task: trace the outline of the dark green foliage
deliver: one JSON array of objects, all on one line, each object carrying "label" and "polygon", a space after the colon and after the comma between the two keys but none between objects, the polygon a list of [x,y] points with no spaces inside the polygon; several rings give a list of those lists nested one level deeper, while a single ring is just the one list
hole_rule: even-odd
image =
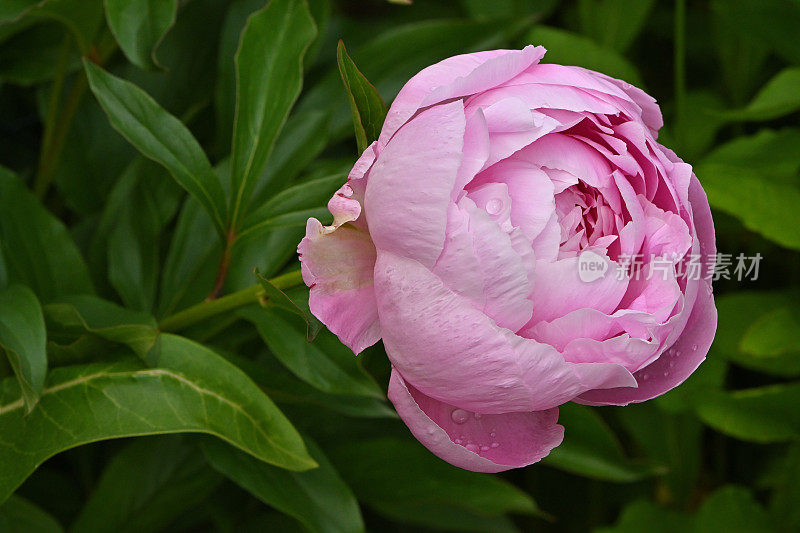
[{"label": "dark green foliage", "polygon": [[[0,2],[0,531],[428,531],[797,531],[800,527],[800,144],[800,4],[795,0],[417,0],[411,5],[380,0],[8,0]],[[378,136],[388,105],[406,80],[425,66],[455,54],[491,48],[518,48],[531,42],[550,49],[544,61],[579,65],[633,82],[657,98],[666,118],[659,139],[693,165],[714,210],[720,252],[763,256],[758,280],[721,279],[715,286],[720,328],[708,359],[686,383],[655,401],[621,408],[562,407],[565,442],[540,464],[520,471],[490,476],[458,470],[436,458],[415,441],[384,397],[390,369],[381,344],[356,357],[310,315],[295,256],[308,216],[330,223],[326,202],[344,180],[359,151]],[[685,26],[675,18],[685,8]]]}]

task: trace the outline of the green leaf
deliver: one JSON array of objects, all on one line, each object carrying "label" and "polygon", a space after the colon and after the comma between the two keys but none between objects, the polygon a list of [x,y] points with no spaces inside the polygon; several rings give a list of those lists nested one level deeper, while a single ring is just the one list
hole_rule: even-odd
[{"label": "green leaf", "polygon": [[50,514],[23,498],[18,496],[11,496],[7,501],[0,506],[0,531],[7,533],[60,533],[64,531],[62,527]]},{"label": "green leaf", "polygon": [[[479,22],[459,19],[425,20],[392,27],[358,48],[351,49],[352,57],[361,70],[375,86],[380,94],[390,100],[408,80],[422,69],[446,57],[465,52],[503,47],[507,40],[529,26],[530,18]],[[345,138],[352,129],[351,113],[345,93],[340,90],[341,78],[337,69],[332,69],[324,78],[307,92],[297,107],[302,110],[331,110],[331,135],[336,141]]]},{"label": "green leaf", "polygon": [[746,107],[722,113],[723,118],[733,121],[766,121],[778,118],[800,110],[800,67],[789,67],[781,71],[764,85]]},{"label": "green leaf", "polygon": [[[203,210],[198,202],[190,198],[185,203],[180,213],[161,275],[160,296],[157,315],[161,318],[201,301],[211,291],[222,252],[221,242],[215,238],[214,227],[208,214]],[[250,267],[249,277],[252,281],[252,267]]]},{"label": "green leaf", "polygon": [[161,67],[157,60],[155,52],[165,33],[171,28],[175,21],[177,10],[177,0],[104,0],[106,17],[109,27],[127,58],[136,65],[145,69],[157,69]]},{"label": "green leaf", "polygon": [[557,28],[537,24],[526,36],[527,41],[536,45],[543,45],[548,50],[543,62],[567,65],[573,65],[595,70],[635,85],[639,87],[643,87],[641,79],[635,67],[622,56],[613,49],[605,48],[588,38]]},{"label": "green leaf", "polygon": [[[311,110],[307,111],[292,113],[276,142],[267,167],[259,178],[252,196],[252,209],[269,201],[280,191],[286,188],[317,157],[328,144],[330,115],[327,111]],[[252,215],[250,213],[245,221],[245,226]],[[303,181],[308,177],[302,176]]]},{"label": "green leaf", "polygon": [[324,392],[341,394],[360,395],[382,398],[383,394],[368,374],[361,368],[355,355],[330,334],[321,333],[313,343],[306,341],[306,325],[298,318],[274,308],[251,307],[240,311],[240,316],[253,323],[272,353],[296,376]]},{"label": "green leaf", "polygon": [[[704,426],[696,417],[693,410],[681,412],[668,412],[662,408],[663,402],[646,402],[615,409],[617,417],[633,440],[639,453],[645,456],[651,461],[664,465],[665,471],[659,478],[658,488],[660,498],[681,505],[688,504],[694,493],[703,464],[703,450]],[[703,363],[701,369],[710,363],[713,358]]]},{"label": "green leaf", "polygon": [[178,183],[197,199],[209,214],[220,234],[224,235],[225,194],[221,184],[201,147],[186,127],[177,119],[162,108],[146,93],[132,84],[114,76],[88,61],[84,60],[84,65],[91,88],[115,128],[146,156],[158,162],[168,169]]},{"label": "green leaf", "polygon": [[717,147],[703,159],[703,164],[713,164],[724,165],[761,173],[780,180],[786,183],[795,183],[800,169],[800,151],[795,149],[800,143],[800,129],[794,128],[785,128],[780,130],[762,129],[753,135],[737,137]]},{"label": "green leaf", "polygon": [[95,36],[102,25],[103,11],[102,3],[96,0],[14,0],[5,2],[0,9],[0,25],[13,23],[25,20],[48,19],[56,20],[65,25],[72,33],[82,53],[87,55]]},{"label": "green leaf", "polygon": [[640,500],[626,506],[617,522],[614,526],[597,529],[594,533],[639,533],[643,531],[650,533],[673,533],[677,531],[691,531],[692,522],[691,517],[683,513],[662,508],[649,501]]},{"label": "green leaf", "polygon": [[716,337],[711,349],[713,355],[725,358],[743,367],[779,376],[800,376],[800,350],[766,357],[756,356],[763,351],[750,343],[754,341],[748,341],[748,351],[744,351],[743,340],[746,335],[754,339],[761,337],[758,324],[764,324],[767,316],[774,310],[784,309],[792,306],[797,294],[792,292],[741,291],[736,293],[725,294],[716,299],[719,326]]},{"label": "green leaf", "polygon": [[117,362],[58,368],[51,371],[37,407],[27,418],[16,381],[7,379],[0,383],[0,501],[4,501],[44,460],[60,452],[86,443],[113,438],[164,433],[191,432],[207,433],[223,439],[263,461],[293,470],[313,468],[317,465],[308,455],[301,437],[268,397],[240,370],[203,346],[174,335],[162,335],[161,350],[153,368],[144,367],[138,360],[122,359]]},{"label": "green leaf", "polygon": [[447,528],[447,524],[462,523],[493,517],[495,521],[504,514],[509,512],[525,514],[542,515],[532,498],[514,486],[496,477],[471,472],[454,467],[436,457],[409,436],[406,440],[383,438],[368,440],[351,440],[327,451],[329,456],[359,500],[379,513],[402,522],[424,526],[431,525]]},{"label": "green leaf", "polygon": [[797,501],[800,501],[800,443],[793,443],[788,449],[785,454],[776,464],[776,468],[767,483],[773,491],[769,507],[769,511],[774,523],[780,524],[788,530],[792,528],[800,528],[800,509],[797,505]]},{"label": "green leaf", "polygon": [[32,410],[38,401],[43,387],[47,370],[46,335],[45,325],[41,307],[34,293],[27,287],[20,285],[14,285],[0,291],[0,349],[4,350],[17,377],[28,413]]},{"label": "green leaf", "polygon": [[263,287],[267,301],[263,304],[266,306],[272,306],[286,310],[301,317],[306,325],[306,341],[312,342],[324,326],[310,311],[307,305],[301,306],[293,300],[284,292],[273,284],[269,279],[264,277],[256,269],[255,273],[259,283]]},{"label": "green leaf", "polygon": [[728,485],[717,490],[704,501],[694,520],[694,531],[705,533],[728,533],[732,532],[765,533],[775,531],[764,509],[754,498],[750,490],[740,486]]},{"label": "green leaf", "polygon": [[709,393],[696,407],[698,416],[708,425],[724,434],[743,440],[759,443],[780,442],[800,438],[800,411],[796,408],[800,400],[800,383],[791,383],[727,392]]},{"label": "green leaf", "polygon": [[214,98],[217,134],[215,143],[220,155],[229,155],[236,103],[236,85],[235,62],[234,58],[240,41],[241,33],[250,15],[255,11],[264,7],[264,0],[232,0],[226,10],[219,42],[217,57],[217,71]]},{"label": "green leaf", "polygon": [[280,404],[311,405],[314,409],[329,410],[352,417],[379,419],[384,418],[397,418],[396,412],[387,403],[386,399],[355,395],[330,394],[323,392],[295,376],[278,360],[268,354],[261,354],[254,360],[226,352],[222,352],[225,357],[244,371],[275,401]]},{"label": "green leaf", "polygon": [[796,354],[800,353],[800,338],[796,335],[800,328],[800,307],[795,303],[770,311],[755,321],[745,334],[741,341],[741,351],[752,354],[756,357],[774,357],[789,353]]},{"label": "green leaf", "polygon": [[362,153],[369,145],[379,137],[388,109],[375,88],[358,69],[353,61],[347,53],[344,43],[340,39],[337,49],[337,62],[340,73],[350,105],[357,143],[358,153]]},{"label": "green leaf", "polygon": [[605,47],[623,51],[629,48],[647,21],[654,4],[655,0],[579,0],[578,9],[582,32],[586,34]]},{"label": "green leaf", "polygon": [[173,216],[183,195],[183,191],[169,177],[164,169],[152,161],[139,157],[132,162],[120,178],[109,196],[93,246],[99,246],[98,238],[102,235],[106,240],[104,248],[108,279],[127,307],[142,311],[151,311],[154,305],[161,266],[160,259],[160,234]]},{"label": "green leaf", "polygon": [[696,167],[696,172],[708,196],[711,206],[737,218],[748,228],[781,245],[789,248],[800,249],[800,234],[795,230],[797,223],[796,205],[800,205],[800,189],[795,185],[787,184],[759,172],[724,164],[702,162]]},{"label": "green leaf", "polygon": [[273,0],[261,10],[250,16],[243,32],[236,58],[237,88],[231,160],[232,194],[230,213],[231,226],[236,227],[242,218],[258,177],[264,169],[276,139],[302,87],[303,70],[302,65],[304,54],[316,35],[316,27],[304,0]]},{"label": "green leaf", "polygon": [[133,440],[112,458],[106,466],[91,495],[70,529],[72,533],[115,533],[163,530],[181,514],[204,500],[222,480],[221,476],[209,468],[199,450],[184,438],[177,436],[163,436]]},{"label": "green leaf", "polygon": [[294,226],[305,227],[308,217],[313,217],[326,219],[331,218],[326,205],[331,196],[346,182],[346,176],[341,174],[334,174],[302,183],[285,189],[253,212],[248,216],[239,237],[243,242],[248,238],[255,236],[268,229],[285,226]]},{"label": "green leaf", "polygon": [[608,426],[592,408],[570,403],[559,406],[559,423],[565,427],[565,437],[563,443],[556,448],[544,459],[544,463],[575,474],[607,481],[629,483],[664,472],[664,468],[648,464],[633,462],[625,457],[618,439]]},{"label": "green leaf", "polygon": [[68,53],[66,60],[69,71],[79,65],[79,58],[74,50],[65,51],[64,46],[71,46],[71,39],[63,28],[54,22],[49,24],[45,23],[36,25],[31,28],[21,32],[2,44],[0,51],[0,80],[15,84],[29,86],[45,81],[54,77],[60,60],[63,61],[63,54]]},{"label": "green leaf", "polygon": [[42,302],[46,302],[60,296],[93,292],[87,268],[66,227],[48,212],[12,173],[0,167],[0,231],[0,249],[4,258],[8,282],[17,282],[31,287]]},{"label": "green leaf", "polygon": [[44,311],[49,324],[68,331],[77,331],[77,333],[90,333],[109,341],[128,345],[139,357],[145,357],[155,344],[159,333],[155,319],[148,314],[127,309],[93,296],[76,296],[45,305]]},{"label": "green leaf", "polygon": [[[797,29],[800,25],[800,4],[795,0],[761,0],[757,2],[750,0],[725,0],[720,2],[718,9],[727,12],[730,21],[738,31],[738,38],[744,40],[743,44],[748,45],[752,42],[758,43],[759,48],[766,47],[767,51],[773,50],[785,60],[796,65],[800,65],[800,49],[797,45]],[[758,71],[745,70],[738,75],[752,78],[757,77]]]},{"label": "green leaf", "polygon": [[297,519],[309,530],[315,532],[360,532],[365,530],[358,504],[352,493],[317,445],[307,440],[307,447],[319,467],[305,472],[292,472],[271,466],[215,439],[203,439],[202,448],[209,463],[218,471],[265,503]]}]

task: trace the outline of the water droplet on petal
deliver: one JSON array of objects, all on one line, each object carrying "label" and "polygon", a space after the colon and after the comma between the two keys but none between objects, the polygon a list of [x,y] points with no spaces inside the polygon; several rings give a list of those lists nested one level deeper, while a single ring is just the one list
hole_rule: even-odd
[{"label": "water droplet on petal", "polygon": [[503,201],[498,198],[493,198],[487,202],[485,207],[486,211],[489,215],[496,215],[502,210],[503,206]]},{"label": "water droplet on petal", "polygon": [[691,349],[693,350],[691,351],[697,351],[698,347],[698,345],[696,344],[694,344]]},{"label": "water droplet on petal", "polygon": [[496,431],[494,430],[493,429],[490,433],[490,437],[493,438],[497,437],[496,436]]},{"label": "water droplet on petal", "polygon": [[452,411],[451,416],[452,420],[457,424],[462,424],[466,422],[469,418],[469,413],[462,409],[456,409]]},{"label": "water droplet on petal", "polygon": [[463,441],[462,439],[455,439],[454,442],[455,444],[460,445],[464,442]]},{"label": "water droplet on petal", "polygon": [[491,448],[495,448],[499,447],[499,443],[495,442],[494,441],[491,445]]},{"label": "water droplet on petal", "polygon": [[474,452],[478,452],[480,449],[477,445],[473,444],[468,444],[465,446],[467,450]]}]

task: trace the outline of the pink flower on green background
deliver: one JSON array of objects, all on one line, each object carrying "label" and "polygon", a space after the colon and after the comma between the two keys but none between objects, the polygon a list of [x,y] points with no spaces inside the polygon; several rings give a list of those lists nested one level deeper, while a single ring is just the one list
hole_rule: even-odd
[{"label": "pink flower on green background", "polygon": [[[559,405],[571,401],[592,405],[622,405],[654,398],[683,382],[704,359],[717,327],[708,263],[701,277],[681,275],[689,256],[714,257],[714,229],[706,196],[690,166],[656,141],[663,118],[653,98],[629,84],[583,68],[539,63],[546,50],[528,45],[524,50],[500,50],[455,56],[422,70],[403,87],[390,109],[379,139],[366,149],[352,169],[349,178],[328,204],[335,221],[328,227],[311,218],[299,250],[312,311],[356,353],[382,339],[393,367],[388,396],[416,438],[441,458],[468,470],[494,472],[531,464],[545,457],[563,438],[564,428],[557,423]],[[631,256],[641,256],[644,275],[615,275]],[[599,274],[588,277],[580,271],[589,257]],[[659,261],[659,275],[650,275]]]}]

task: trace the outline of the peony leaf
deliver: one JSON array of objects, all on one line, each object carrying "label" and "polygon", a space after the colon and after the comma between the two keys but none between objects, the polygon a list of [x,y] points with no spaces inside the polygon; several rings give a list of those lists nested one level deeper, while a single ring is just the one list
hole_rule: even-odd
[{"label": "peony leaf", "polygon": [[16,375],[24,400],[27,412],[32,411],[39,399],[44,383],[47,370],[46,337],[45,323],[40,305],[34,293],[27,287],[20,285],[13,285],[0,291],[0,351],[4,351]]},{"label": "peony leaf", "polygon": [[408,524],[445,529],[477,531],[497,530],[503,523],[501,516],[508,512],[545,516],[528,494],[499,478],[458,469],[438,459],[419,444],[409,439],[399,440],[386,437],[368,440],[349,440],[327,451],[332,461],[360,501],[382,515]]},{"label": "peony leaf", "polygon": [[[758,339],[773,340],[764,338],[759,328],[766,323],[772,311],[790,308],[797,296],[794,292],[741,291],[736,293],[725,294],[716,299],[719,321],[719,327],[712,349],[712,353],[743,367],[772,375],[787,377],[800,376],[800,350],[790,350],[764,357],[764,347],[754,341]],[[745,344],[745,337],[751,339]],[[788,333],[796,335],[796,330]]]},{"label": "peony leaf", "polygon": [[176,181],[198,200],[210,215],[220,235],[224,234],[225,194],[221,183],[211,166],[203,150],[186,126],[166,111],[145,92],[131,83],[114,76],[84,59],[85,70],[92,90],[115,128],[146,156],[161,164],[168,169]]},{"label": "peony leaf", "polygon": [[208,467],[202,455],[188,438],[180,436],[160,436],[133,440],[111,458],[93,489],[90,497],[71,526],[71,533],[102,533],[148,531],[162,531],[180,515],[201,502],[221,483],[222,477]]},{"label": "peony leaf", "polygon": [[295,518],[312,532],[360,532],[365,530],[358,504],[355,497],[318,446],[307,440],[306,445],[319,467],[305,472],[292,472],[275,467],[260,461],[216,439],[203,439],[201,446],[206,459],[215,469],[268,505]]},{"label": "peony leaf", "polygon": [[353,61],[347,53],[344,43],[340,40],[337,49],[337,62],[339,70],[350,104],[357,143],[358,153],[362,153],[371,143],[379,137],[388,110],[377,90],[358,69]]},{"label": "peony leaf", "polygon": [[800,67],[790,67],[784,69],[767,82],[745,108],[722,113],[723,118],[733,121],[766,121],[775,119],[794,112],[800,110]]},{"label": "peony leaf", "polygon": [[154,318],[145,313],[130,310],[93,296],[82,295],[63,299],[45,306],[44,311],[51,329],[59,330],[63,333],[90,333],[106,340],[128,346],[138,355],[143,358],[155,345],[159,332]]},{"label": "peony leaf", "polygon": [[304,0],[273,0],[262,9],[250,16],[243,32],[236,56],[237,87],[231,158],[231,186],[230,223],[235,229],[241,222],[258,178],[263,171],[277,138],[302,87],[303,72],[302,63],[306,51],[317,34],[316,27]]},{"label": "peony leaf", "polygon": [[45,511],[22,497],[14,495],[0,506],[0,531],[12,533],[63,533],[64,529],[55,518]]},{"label": "peony leaf", "polygon": [[[241,371],[210,350],[189,340],[171,335],[162,335],[162,346],[154,367],[149,369],[136,359],[119,359],[113,362],[59,368],[51,371],[37,407],[29,416],[25,416],[23,400],[15,380],[0,381],[0,488],[0,501],[4,501],[44,460],[60,452],[86,443],[113,438],[161,433],[198,432],[214,435],[262,460],[286,469],[301,470],[315,467],[316,463],[308,456],[301,437],[269,398]],[[13,443],[7,440],[10,435],[14,436]]]},{"label": "peony leaf", "polygon": [[0,167],[0,239],[0,251],[4,257],[7,283],[17,282],[29,286],[43,303],[64,295],[94,292],[85,262],[66,227],[41,205],[38,201],[10,171]]},{"label": "peony leaf", "polygon": [[782,442],[800,438],[800,412],[796,409],[800,399],[800,383],[796,382],[728,392],[719,392],[706,395],[697,405],[697,414],[703,422],[720,432],[742,440],[759,443]]},{"label": "peony leaf", "polygon": [[383,394],[371,377],[361,367],[355,355],[331,334],[322,332],[313,343],[307,340],[308,331],[305,322],[297,317],[275,308],[250,307],[239,311],[240,316],[253,323],[272,353],[296,376],[324,392],[337,394],[369,396],[375,398],[384,398]]},{"label": "peony leaf", "polygon": [[346,182],[346,176],[338,173],[305,182],[285,189],[253,212],[248,216],[239,235],[240,240],[259,234],[267,229],[284,226],[292,226],[304,227],[309,217],[327,219],[331,216],[325,205],[329,199],[342,184]]},{"label": "peony leaf", "polygon": [[105,6],[106,19],[110,28],[126,57],[134,64],[142,68],[152,70],[162,68],[156,57],[156,49],[166,33],[175,22],[178,7],[177,0],[104,0]]},{"label": "peony leaf", "polygon": [[612,482],[634,482],[663,472],[663,468],[656,465],[632,462],[624,456],[621,446],[613,432],[597,413],[591,408],[574,404],[566,404],[559,407],[559,423],[565,427],[565,435],[563,443],[552,450],[542,463],[579,475]]}]

